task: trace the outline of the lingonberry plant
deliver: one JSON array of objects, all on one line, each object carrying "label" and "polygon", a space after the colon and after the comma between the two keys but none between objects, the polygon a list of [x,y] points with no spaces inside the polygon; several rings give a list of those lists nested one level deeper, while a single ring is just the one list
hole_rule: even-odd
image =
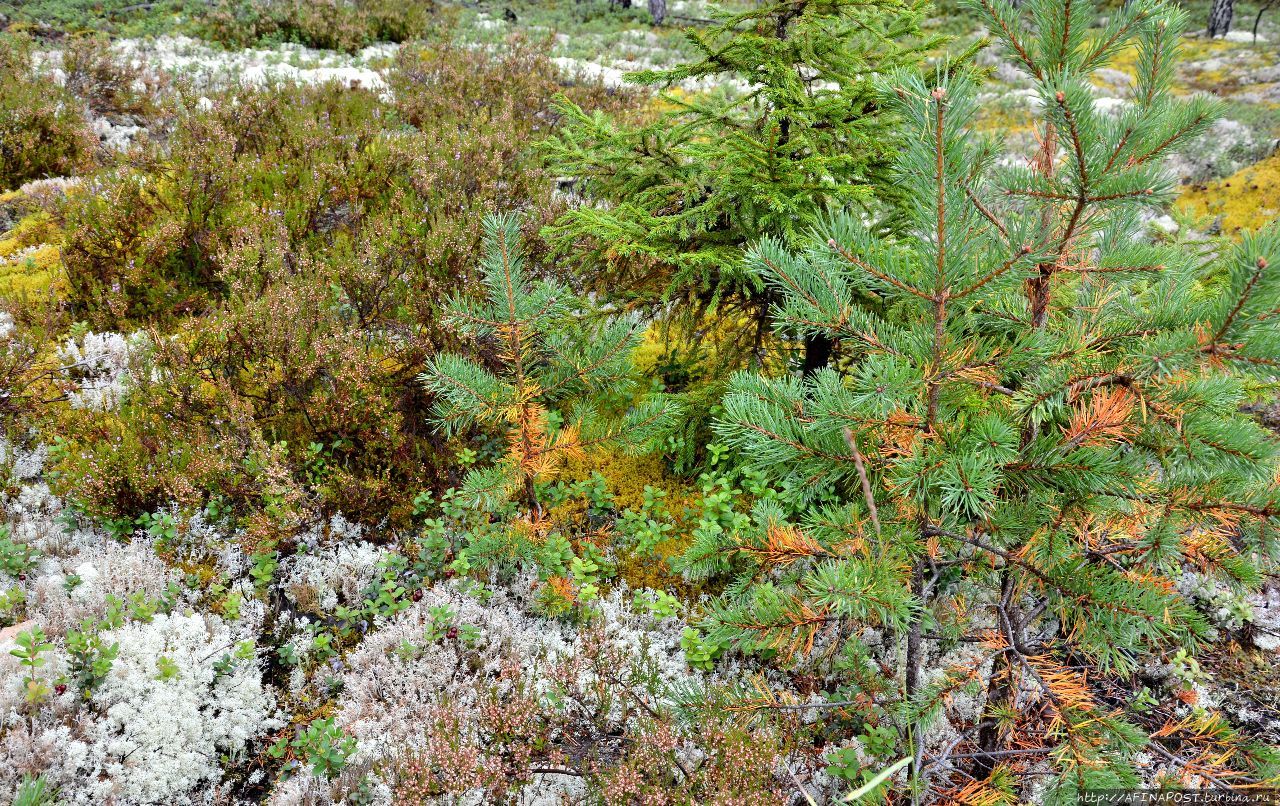
[{"label": "lingonberry plant", "polygon": [[[748,259],[782,297],[777,322],[787,333],[836,339],[849,362],[802,378],[743,373],[733,380],[717,427],[719,436],[798,507],[758,504],[755,529],[717,545],[693,545],[689,572],[737,571],[739,580],[709,614],[710,639],[787,658],[835,653],[835,704],[867,723],[892,727],[917,799],[1070,798],[1084,788],[1133,786],[1140,782],[1132,760],[1145,752],[1179,775],[1219,784],[1269,781],[1278,772],[1275,752],[1245,740],[1209,707],[1137,705],[1137,674],[1194,653],[1210,628],[1177,586],[1188,571],[1235,590],[1256,586],[1275,555],[1277,440],[1240,408],[1259,385],[1272,383],[1280,354],[1280,228],[1273,226],[1203,260],[1207,250],[1142,238],[1142,212],[1168,200],[1173,189],[1161,160],[1216,118],[1212,101],[1173,97],[1169,82],[1186,16],[1167,4],[1137,0],[1096,28],[1092,3],[1030,0],[1021,12],[1004,0],[973,0],[972,8],[1036,85],[1036,151],[1007,169],[972,126],[978,103],[972,78],[940,71],[932,82],[905,71],[885,78],[881,101],[906,119],[914,133],[899,158],[897,180],[913,199],[903,237],[886,237],[857,214],[832,216],[803,251],[766,238]],[[1089,77],[1126,47],[1138,51],[1132,100],[1109,112],[1095,103]],[[962,691],[978,702],[968,716],[951,707]],[[938,738],[943,717],[954,730]]]}]

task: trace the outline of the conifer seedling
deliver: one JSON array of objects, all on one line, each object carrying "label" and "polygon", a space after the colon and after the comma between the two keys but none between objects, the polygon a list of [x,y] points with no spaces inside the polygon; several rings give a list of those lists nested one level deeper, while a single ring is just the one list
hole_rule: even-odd
[{"label": "conifer seedling", "polygon": [[493,350],[496,359],[489,367],[472,358],[446,352],[431,361],[421,380],[437,397],[436,422],[448,435],[473,427],[501,433],[507,450],[498,461],[468,472],[460,491],[462,501],[489,510],[511,500],[530,511],[540,511],[535,482],[552,479],[566,461],[592,449],[608,447],[637,452],[653,447],[664,434],[678,410],[661,395],[636,397],[629,357],[640,337],[640,325],[634,317],[605,316],[560,284],[531,278],[521,249],[518,217],[507,215],[486,218],[486,250],[481,265],[484,295],[481,300],[459,295],[450,302],[450,321],[458,332]]},{"label": "conifer seedling", "polygon": [[[1280,520],[1276,438],[1240,409],[1258,389],[1272,386],[1280,360],[1280,229],[1273,225],[1210,257],[1188,244],[1154,244],[1142,234],[1142,213],[1168,201],[1175,189],[1162,160],[1216,118],[1215,102],[1171,95],[1169,84],[1187,17],[1172,5],[1139,0],[1115,9],[1099,28],[1092,2],[1029,0],[1020,11],[1004,0],[972,0],[971,7],[1034,84],[1037,149],[1006,168],[973,126],[979,103],[974,80],[962,70],[927,82],[908,70],[885,77],[881,98],[913,131],[897,165],[897,181],[911,199],[901,237],[887,236],[857,211],[831,216],[800,251],[773,237],[758,243],[748,260],[782,299],[774,314],[784,333],[835,339],[850,362],[803,377],[743,373],[733,378],[716,431],[748,465],[786,494],[756,507],[757,530],[738,542],[692,546],[687,571],[694,576],[733,570],[740,577],[708,617],[709,638],[745,650],[802,658],[819,648],[836,653],[842,699],[863,703],[862,719],[894,727],[917,794],[940,798],[1022,797],[1051,771],[1047,800],[1069,802],[1081,789],[1136,787],[1138,753],[1214,785],[1268,782],[1280,771],[1274,750],[1247,740],[1211,708],[1135,708],[1136,674],[1205,645],[1210,627],[1178,586],[1192,572],[1238,592],[1256,588],[1276,555],[1275,528]],[[1127,46],[1139,52],[1133,96],[1115,111],[1096,104],[1089,77]],[[979,698],[980,715],[967,722],[948,707],[961,690]],[[955,721],[957,742],[930,741],[940,715]]]},{"label": "conifer seedling", "polygon": [[[766,349],[772,293],[742,263],[745,247],[767,233],[787,241],[805,232],[829,206],[877,210],[901,201],[888,174],[898,139],[896,121],[875,99],[874,78],[880,72],[916,63],[940,41],[919,32],[927,6],[914,0],[765,0],[733,12],[720,12],[714,25],[685,31],[697,57],[676,67],[637,72],[629,77],[639,85],[663,88],[665,112],[642,126],[615,121],[600,113],[590,115],[565,100],[559,105],[566,118],[559,135],[544,146],[551,169],[575,179],[587,202],[568,213],[549,233],[565,248],[581,248],[603,291],[646,312],[669,311],[658,303],[671,300],[679,333],[723,334],[722,359],[729,364],[758,360]],[[827,361],[830,345],[817,333],[806,346],[806,366],[814,369]],[[687,84],[713,92],[685,92]],[[712,328],[716,320],[732,327]]]}]

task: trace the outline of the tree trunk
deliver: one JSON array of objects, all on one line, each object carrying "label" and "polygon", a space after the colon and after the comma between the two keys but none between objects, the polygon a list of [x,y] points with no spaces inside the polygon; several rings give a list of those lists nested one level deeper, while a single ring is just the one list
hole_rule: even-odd
[{"label": "tree trunk", "polygon": [[[975,779],[981,781],[988,778],[998,762],[992,754],[1000,749],[1003,739],[998,712],[1007,708],[1012,701],[1013,693],[1012,662],[1010,653],[1018,651],[1015,647],[1009,647],[1007,651],[998,655],[993,661],[990,676],[987,682],[986,696],[976,738],[980,755],[974,756],[970,773]],[[1014,593],[1015,583],[1010,569],[1006,566],[1001,572],[1001,606],[1007,603]]]},{"label": "tree trunk", "polygon": [[1271,8],[1273,2],[1268,2],[1260,5],[1252,28],[1252,32],[1254,43],[1257,44],[1258,30],[1259,24],[1264,13]]},{"label": "tree trunk", "polygon": [[1007,707],[1012,698],[1011,677],[1011,664],[1007,655],[1001,653],[993,662],[990,678],[987,683],[985,709],[979,722],[976,740],[979,751],[973,758],[970,773],[976,780],[983,781],[989,777],[999,760],[994,754],[1000,749],[1002,738],[999,720],[994,711]]},{"label": "tree trunk", "polygon": [[1210,12],[1208,26],[1208,36],[1212,38],[1225,35],[1229,32],[1234,10],[1234,0],[1213,0]]},{"label": "tree trunk", "polygon": [[658,26],[662,25],[665,19],[667,12],[667,5],[666,0],[649,0],[648,5],[654,26]]},{"label": "tree trunk", "polygon": [[820,335],[814,335],[804,338],[804,351],[802,367],[802,376],[808,377],[818,370],[828,365],[834,346],[833,340],[826,336]]}]

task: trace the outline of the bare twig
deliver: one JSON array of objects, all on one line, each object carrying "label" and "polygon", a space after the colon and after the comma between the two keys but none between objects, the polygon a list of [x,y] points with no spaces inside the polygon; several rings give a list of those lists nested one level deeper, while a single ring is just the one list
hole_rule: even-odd
[{"label": "bare twig", "polygon": [[856,444],[853,434],[850,428],[846,426],[843,430],[845,440],[852,453],[856,469],[858,474],[863,495],[869,510],[873,525],[878,536],[881,531],[881,527],[877,509],[862,455]]}]

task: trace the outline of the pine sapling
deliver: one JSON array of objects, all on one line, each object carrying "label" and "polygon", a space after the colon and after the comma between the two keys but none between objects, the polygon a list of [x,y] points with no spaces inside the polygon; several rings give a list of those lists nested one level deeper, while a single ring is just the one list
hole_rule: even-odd
[{"label": "pine sapling", "polygon": [[507,452],[490,466],[475,469],[468,474],[460,490],[463,502],[489,510],[511,501],[537,514],[541,512],[536,483],[553,478],[567,460],[604,447],[637,452],[657,445],[678,410],[661,395],[638,396],[629,356],[641,336],[637,319],[601,314],[562,285],[530,277],[520,243],[519,218],[507,215],[486,218],[486,250],[481,265],[484,297],[478,300],[459,295],[450,302],[449,322],[463,335],[494,355],[488,365],[475,358],[449,353],[434,357],[420,379],[437,398],[436,425],[452,436],[474,427],[501,433]]},{"label": "pine sapling", "polygon": [[[1176,778],[1256,784],[1274,780],[1276,752],[1246,739],[1211,708],[1137,707],[1135,673],[1206,644],[1210,626],[1177,585],[1189,571],[1239,592],[1256,588],[1276,553],[1278,440],[1240,409],[1255,390],[1272,385],[1280,357],[1280,229],[1275,224],[1208,262],[1182,245],[1154,245],[1141,235],[1142,212],[1169,201],[1175,188],[1161,161],[1218,114],[1211,100],[1174,98],[1168,86],[1186,16],[1171,5],[1137,0],[1095,28],[1092,3],[1028,0],[1029,22],[1007,0],[974,0],[972,6],[1035,85],[1037,150],[1019,166],[999,168],[996,148],[973,130],[977,88],[963,70],[927,81],[907,71],[886,78],[882,98],[914,131],[898,162],[897,181],[912,199],[902,237],[887,236],[857,213],[831,216],[803,251],[766,238],[748,259],[780,296],[777,323],[786,333],[833,338],[851,361],[801,378],[742,373],[733,379],[716,430],[746,464],[784,493],[756,507],[756,529],[739,540],[690,549],[689,574],[732,568],[740,577],[709,615],[710,639],[792,658],[822,647],[836,654],[843,677],[835,699],[859,703],[863,719],[895,727],[917,798],[936,800],[1024,797],[1037,771],[1055,771],[1047,798],[1068,801],[1082,789],[1137,786],[1136,755],[1144,750]],[[1114,113],[1095,104],[1089,76],[1130,45],[1139,53],[1134,97]],[[948,707],[961,690],[978,697],[981,715],[968,719]],[[929,728],[944,715],[959,734],[955,741],[938,741]],[[892,637],[887,650],[868,642],[869,628]]]}]

